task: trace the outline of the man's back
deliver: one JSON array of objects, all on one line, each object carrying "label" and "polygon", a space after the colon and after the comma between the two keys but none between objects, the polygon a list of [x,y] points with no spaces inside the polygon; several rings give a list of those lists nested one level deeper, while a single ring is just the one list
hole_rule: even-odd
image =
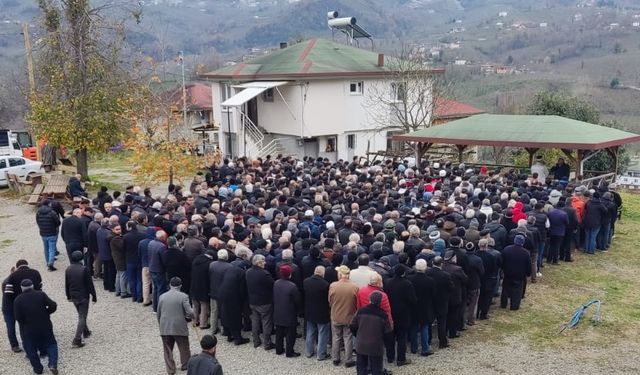
[{"label": "man's back", "polygon": [[331,284],[329,290],[329,301],[331,308],[331,320],[338,324],[349,324],[356,310],[357,302],[357,297],[358,287],[353,283],[349,281],[338,281]]},{"label": "man's back", "polygon": [[159,299],[157,311],[157,315],[159,323],[161,335],[180,336],[188,336],[188,328],[186,318],[192,318],[192,312],[187,295],[172,287],[170,290],[162,294]]},{"label": "man's back", "polygon": [[18,296],[14,302],[14,317],[20,324],[21,330],[28,334],[44,333],[49,330],[52,330],[52,324],[50,318],[50,314],[54,313],[57,308],[57,304],[48,297],[44,292],[37,290],[29,290]]},{"label": "man's back", "polygon": [[187,375],[223,375],[222,367],[217,360],[214,355],[208,353],[204,351],[196,355],[192,356],[188,363]]}]

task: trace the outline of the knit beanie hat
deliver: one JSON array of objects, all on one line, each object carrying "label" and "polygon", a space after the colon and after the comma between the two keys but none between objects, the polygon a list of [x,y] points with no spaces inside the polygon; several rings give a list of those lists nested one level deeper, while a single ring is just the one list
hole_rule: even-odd
[{"label": "knit beanie hat", "polygon": [[369,297],[370,302],[372,305],[379,306],[381,303],[382,299],[382,295],[379,291],[375,291],[371,293]]}]

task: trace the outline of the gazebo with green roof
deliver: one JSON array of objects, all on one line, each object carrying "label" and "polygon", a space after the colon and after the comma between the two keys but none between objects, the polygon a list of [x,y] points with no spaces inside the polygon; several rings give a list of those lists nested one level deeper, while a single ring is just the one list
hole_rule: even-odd
[{"label": "gazebo with green roof", "polygon": [[576,176],[582,176],[582,161],[590,155],[601,150],[608,152],[614,160],[613,172],[617,172],[618,148],[623,145],[640,141],[640,135],[616,129],[557,116],[481,114],[401,135],[394,136],[394,140],[413,142],[417,143],[418,156],[421,157],[433,144],[443,144],[454,145],[458,149],[460,162],[464,151],[469,146],[503,146],[524,148],[529,154],[529,164],[532,165],[533,155],[540,149],[560,149],[577,167]]}]

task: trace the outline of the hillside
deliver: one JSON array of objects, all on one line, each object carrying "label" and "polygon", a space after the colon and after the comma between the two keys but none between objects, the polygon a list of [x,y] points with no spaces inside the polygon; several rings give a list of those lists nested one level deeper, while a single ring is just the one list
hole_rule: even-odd
[{"label": "hillside", "polygon": [[[616,119],[632,130],[640,131],[640,90],[640,55],[640,3],[636,0],[559,0],[542,2],[533,0],[185,0],[145,0],[139,2],[142,12],[141,24],[131,23],[128,35],[131,56],[147,56],[164,64],[164,69],[170,73],[162,80],[170,80],[177,68],[172,58],[181,50],[185,51],[187,71],[193,75],[197,69],[213,69],[224,63],[263,53],[283,41],[291,42],[312,37],[332,38],[326,23],[326,11],[338,10],[341,16],[355,16],[360,24],[375,36],[375,49],[388,53],[398,52],[405,45],[423,53],[425,58],[438,65],[445,65],[456,85],[456,97],[491,112],[514,112],[522,109],[530,95],[542,89],[559,89],[590,98],[607,118]],[[36,24],[39,13],[35,0],[0,0],[0,123],[18,123],[15,119],[24,109],[22,94],[25,77],[21,22]],[[482,65],[507,66],[508,75],[484,74]],[[39,28],[31,26],[32,40],[37,47]],[[619,82],[614,90],[609,87],[613,80]]]}]

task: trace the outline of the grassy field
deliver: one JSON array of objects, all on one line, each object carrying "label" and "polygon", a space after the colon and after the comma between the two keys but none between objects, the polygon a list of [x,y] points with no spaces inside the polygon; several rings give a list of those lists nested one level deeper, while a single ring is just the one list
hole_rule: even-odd
[{"label": "grassy field", "polygon": [[[574,263],[562,263],[558,266],[547,265],[543,270],[543,276],[537,284],[529,284],[526,298],[520,311],[512,312],[494,307],[490,322],[471,331],[470,339],[474,341],[501,341],[513,336],[523,337],[535,348],[544,349],[581,345],[595,345],[605,346],[621,341],[640,343],[640,276],[637,271],[640,266],[640,253],[636,250],[638,235],[640,231],[640,195],[623,194],[624,212],[622,220],[616,225],[616,236],[611,251],[591,256],[576,254]],[[559,333],[562,325],[568,322],[578,307],[592,299],[598,299],[602,302],[601,309],[601,322],[595,326],[591,320],[595,311],[595,305],[589,308],[577,328]]]}]

